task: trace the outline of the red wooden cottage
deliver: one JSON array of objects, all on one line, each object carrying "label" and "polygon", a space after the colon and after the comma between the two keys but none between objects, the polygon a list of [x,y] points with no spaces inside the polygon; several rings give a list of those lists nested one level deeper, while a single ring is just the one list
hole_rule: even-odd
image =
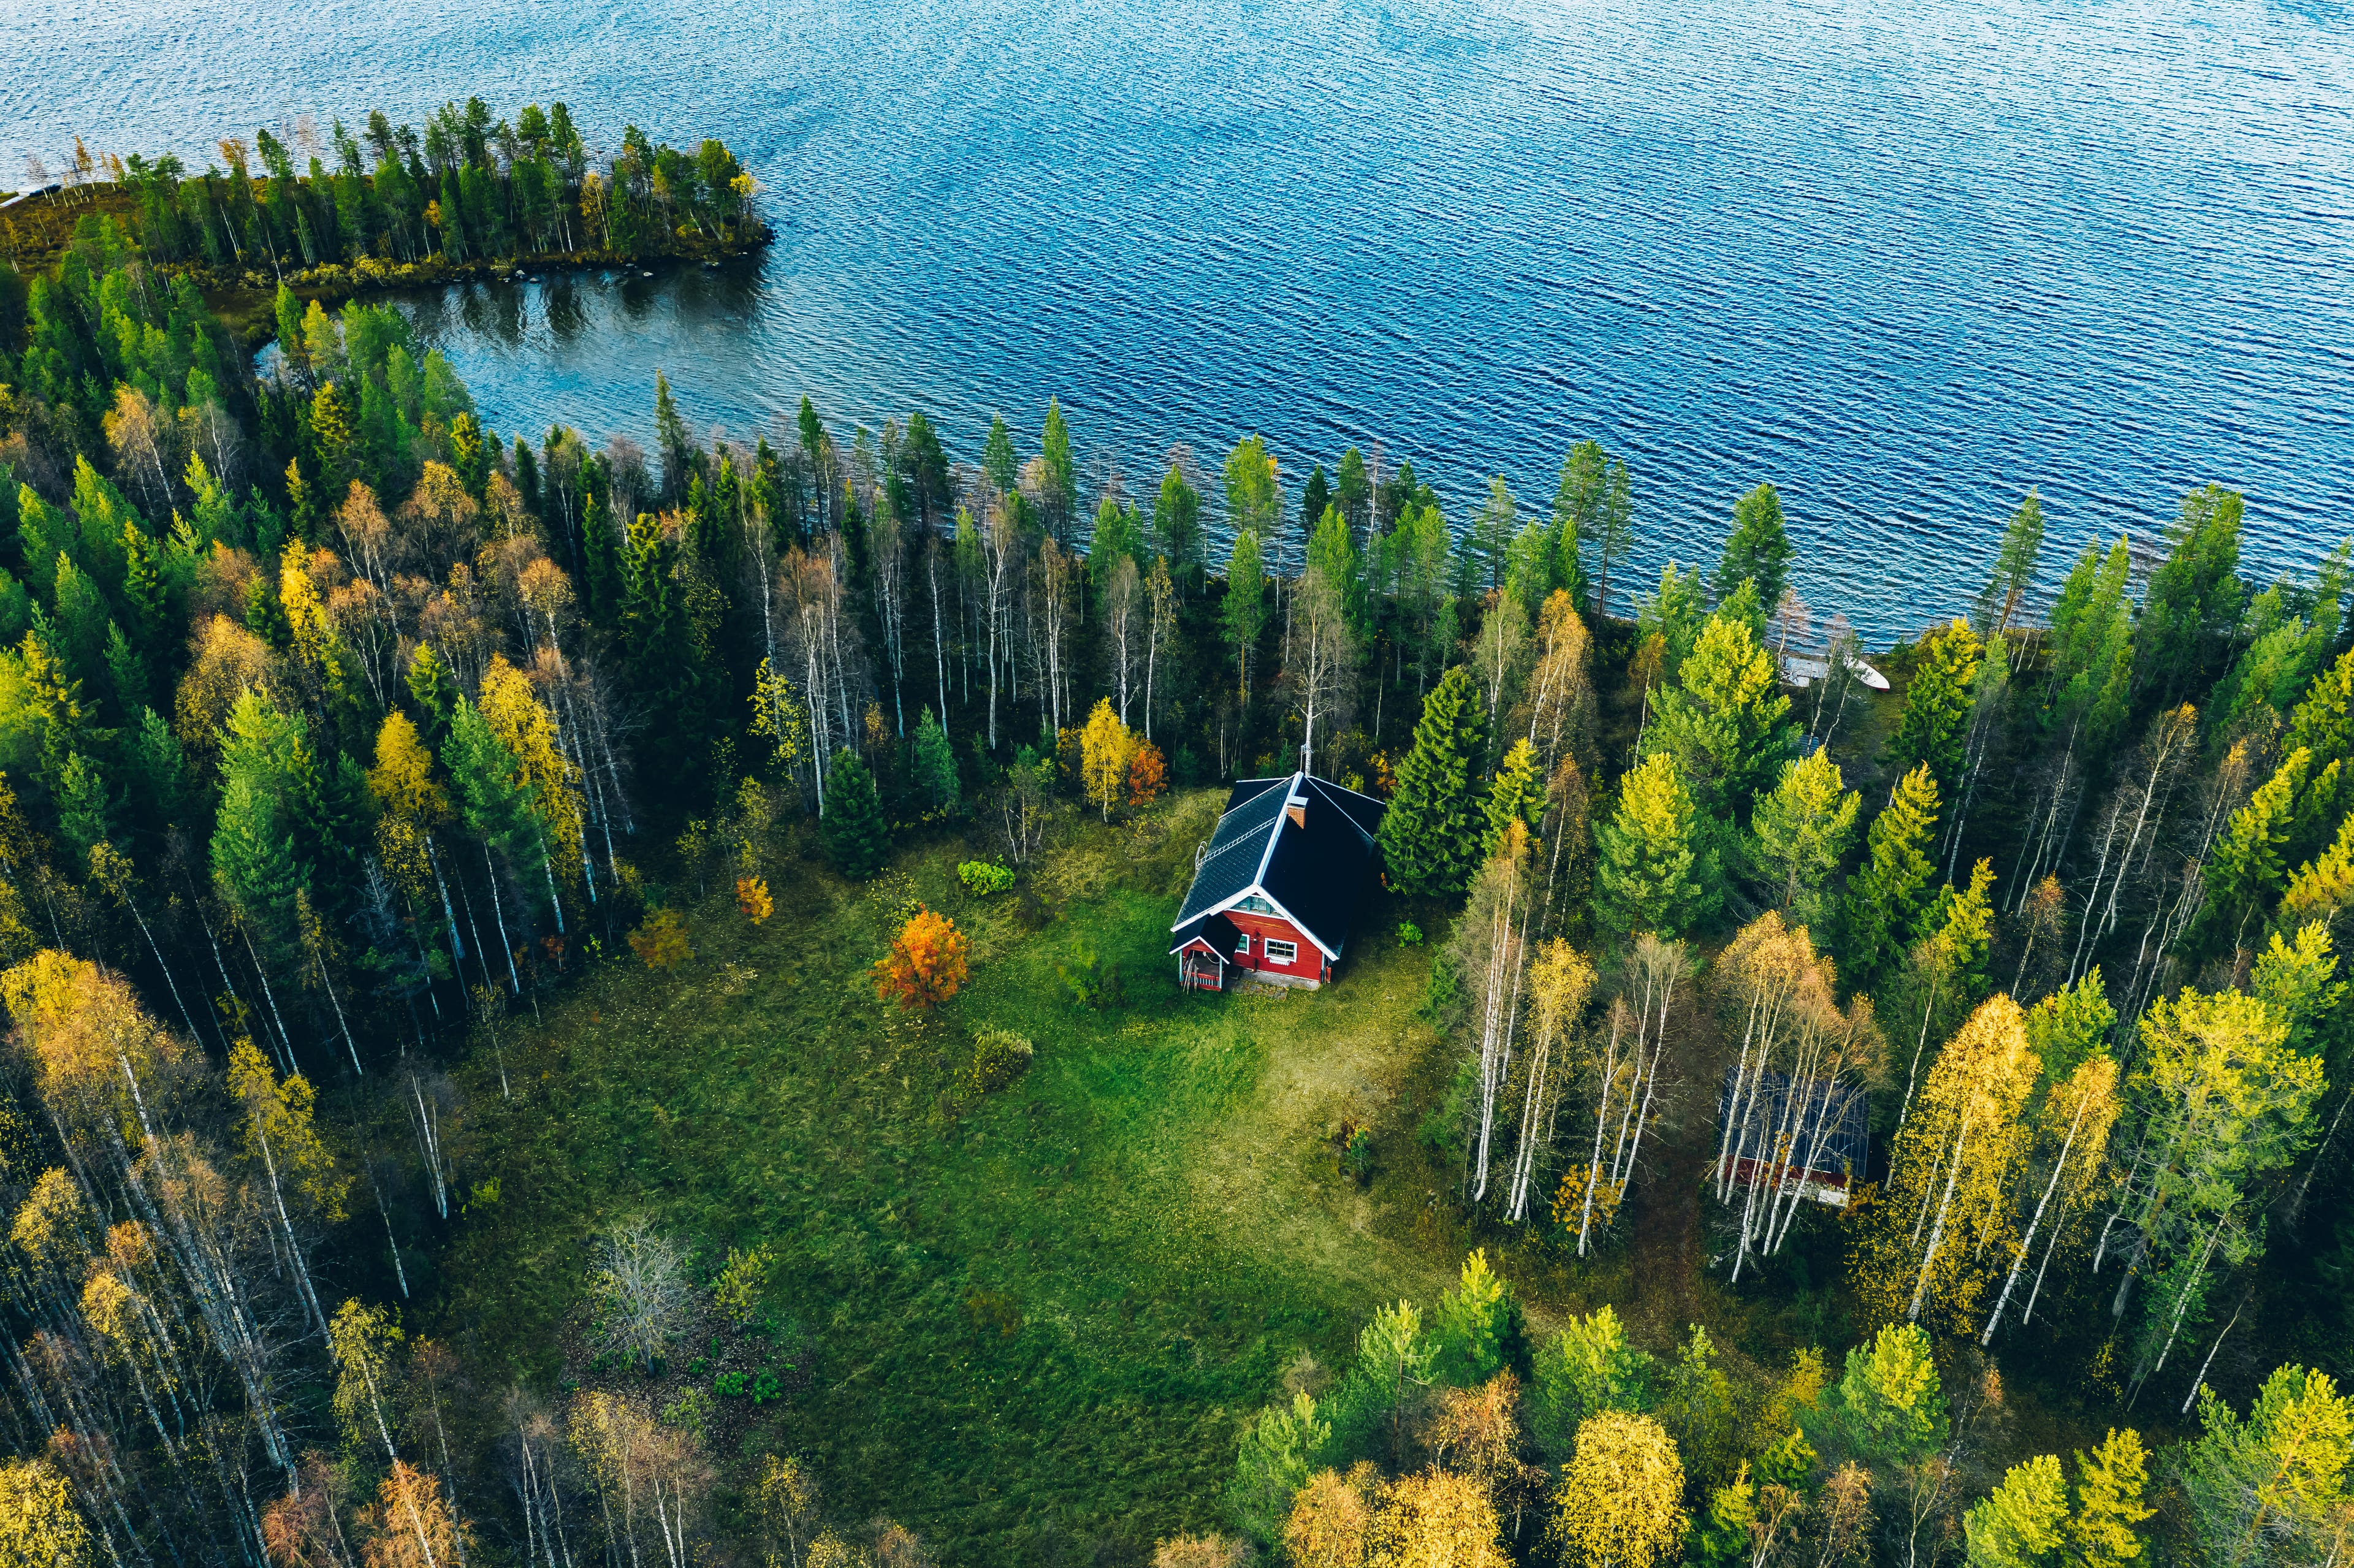
[{"label": "red wooden cottage", "polygon": [[1375,835],[1384,807],[1372,798],[1301,772],[1288,777],[1238,781],[1211,839],[1200,854],[1194,880],[1172,932],[1182,986],[1222,991],[1246,969],[1280,983],[1314,989],[1331,978],[1355,915],[1374,885]]}]

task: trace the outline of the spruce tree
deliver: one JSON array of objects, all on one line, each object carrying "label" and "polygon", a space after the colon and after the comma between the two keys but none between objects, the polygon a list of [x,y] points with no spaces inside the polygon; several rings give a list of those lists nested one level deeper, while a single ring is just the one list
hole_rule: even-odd
[{"label": "spruce tree", "polygon": [[1759,609],[1769,617],[1778,605],[1787,582],[1792,554],[1776,491],[1770,483],[1763,483],[1741,498],[1736,504],[1734,531],[1727,540],[1712,586],[1715,598],[1723,602],[1745,580],[1755,583]]},{"label": "spruce tree", "polygon": [[1532,744],[1524,737],[1513,742],[1491,784],[1484,809],[1485,827],[1482,842],[1485,854],[1491,858],[1500,850],[1509,823],[1516,818],[1525,823],[1532,838],[1541,823],[1546,799],[1546,782]]},{"label": "spruce tree", "polygon": [[1625,938],[1649,931],[1670,938],[1687,933],[1707,917],[1718,903],[1717,868],[1691,797],[1670,755],[1655,752],[1625,777],[1616,811],[1596,832],[1600,853],[1596,911],[1604,927]]},{"label": "spruce tree", "polygon": [[1413,895],[1452,895],[1464,892],[1481,864],[1482,815],[1471,787],[1477,760],[1483,748],[1482,721],[1468,668],[1458,665],[1448,669],[1425,702],[1411,751],[1397,770],[1397,788],[1382,821],[1378,835],[1391,887]]},{"label": "spruce tree", "polygon": [[99,764],[77,752],[69,756],[58,776],[56,790],[58,832],[71,850],[75,863],[86,865],[91,847],[110,841],[109,789]]},{"label": "spruce tree", "polygon": [[438,748],[446,736],[458,695],[454,682],[429,642],[420,642],[412,658],[405,683],[419,714],[419,726],[429,744]]},{"label": "spruce tree", "polygon": [[1925,896],[1935,869],[1925,852],[1936,826],[1940,804],[1936,782],[1925,764],[1905,774],[1894,788],[1889,803],[1868,829],[1866,861],[1851,880],[1847,905],[1846,965],[1857,986],[1868,985],[1922,933],[1915,929],[1930,902]]},{"label": "spruce tree", "polygon": [[1985,653],[1983,646],[1967,620],[1957,619],[1922,639],[1899,724],[1890,744],[1891,770],[1900,775],[1925,765],[1946,790],[1958,793],[1979,667]]},{"label": "spruce tree", "polygon": [[928,704],[920,715],[913,746],[913,772],[917,793],[928,810],[954,811],[960,797],[959,776],[953,750],[945,730]]},{"label": "spruce tree", "polygon": [[855,754],[843,749],[835,755],[827,780],[820,839],[828,859],[843,876],[864,879],[881,871],[889,852],[888,828],[871,771]]},{"label": "spruce tree", "polygon": [[1787,763],[1775,789],[1759,798],[1752,813],[1753,847],[1750,857],[1775,904],[1802,924],[1819,931],[1829,905],[1824,894],[1852,841],[1861,799],[1857,792],[1844,789],[1841,772],[1826,751],[1819,749],[1805,758]]},{"label": "spruce tree", "polygon": [[662,465],[662,493],[672,502],[683,502],[690,480],[695,471],[698,450],[675,403],[665,374],[657,370],[655,422],[659,454]]},{"label": "spruce tree", "polygon": [[1701,809],[1714,819],[1737,821],[1746,816],[1752,799],[1774,779],[1790,749],[1789,699],[1781,692],[1772,655],[1756,642],[1749,621],[1729,605],[1710,619],[1677,672],[1674,684],[1654,694],[1652,716],[1643,734],[1642,750],[1647,754],[1670,753]]}]

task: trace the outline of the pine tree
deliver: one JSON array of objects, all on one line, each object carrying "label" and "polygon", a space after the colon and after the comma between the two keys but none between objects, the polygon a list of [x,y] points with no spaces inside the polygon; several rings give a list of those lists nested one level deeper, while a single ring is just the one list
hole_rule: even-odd
[{"label": "pine tree", "polygon": [[535,839],[529,801],[521,781],[519,762],[475,705],[461,695],[452,713],[449,736],[440,751],[464,822],[476,837],[513,863],[527,853]]},{"label": "pine tree", "polygon": [[1542,821],[1546,798],[1546,782],[1532,745],[1524,737],[1515,741],[1492,780],[1484,810],[1486,827],[1482,841],[1483,853],[1491,858],[1500,852],[1508,824],[1516,818],[1529,829],[1532,840]]},{"label": "pine tree", "polygon": [[1793,553],[1787,534],[1778,494],[1771,483],[1762,483],[1736,503],[1734,530],[1727,539],[1712,588],[1719,603],[1729,598],[1744,580],[1754,584],[1760,613],[1770,616],[1780,602]]},{"label": "pine tree", "polygon": [[1057,399],[1050,397],[1042,431],[1042,458],[1044,472],[1044,500],[1049,528],[1057,539],[1068,543],[1077,501],[1076,473],[1068,428]]},{"label": "pine tree", "polygon": [[584,610],[589,621],[608,629],[616,624],[620,613],[625,571],[622,556],[623,533],[611,514],[610,489],[600,493],[593,487],[588,465],[582,466],[580,507],[583,564]]},{"label": "pine tree", "polygon": [[1939,809],[1937,784],[1925,764],[1905,774],[1894,788],[1889,803],[1868,829],[1866,860],[1850,882],[1846,908],[1846,965],[1858,986],[1870,985],[1921,933],[1916,928],[1928,902],[1924,896],[1935,870],[1925,851],[1934,834]]},{"label": "pine tree", "polygon": [[1596,912],[1605,926],[1624,938],[1651,932],[1669,938],[1689,932],[1712,913],[1720,897],[1713,853],[1707,846],[1696,809],[1670,755],[1656,752],[1624,778],[1616,811],[1596,832],[1600,853]]},{"label": "pine tree", "polygon": [[2141,653],[2136,686],[2155,686],[2162,701],[2170,705],[2192,690],[2240,618],[2242,589],[2237,578],[2243,508],[2242,494],[2211,483],[2185,496],[2179,523],[2168,532],[2172,548],[2168,559],[2152,577],[2136,637]]},{"label": "pine tree", "polygon": [[2089,1454],[2078,1450],[2075,1456],[2078,1471],[2076,1513],[2066,1526],[2065,1568],[2121,1568],[2142,1558],[2145,1545],[2136,1528],[2155,1513],[2142,1502],[2148,1474],[2146,1452],[2137,1431],[2111,1428],[2103,1443]]},{"label": "pine tree", "polygon": [[58,832],[71,850],[76,863],[86,863],[92,847],[109,842],[110,793],[99,765],[78,752],[69,756],[59,773],[56,789]]},{"label": "pine tree", "polygon": [[1711,618],[1678,670],[1674,685],[1655,694],[1652,715],[1643,733],[1641,749],[1647,755],[1669,754],[1701,810],[1719,821],[1744,818],[1754,796],[1774,778],[1790,748],[1789,700],[1780,690],[1772,655],[1756,642],[1750,623],[1727,607]]},{"label": "pine tree", "polygon": [[946,732],[927,704],[921,712],[913,747],[912,768],[917,793],[929,810],[952,812],[957,809],[960,796],[960,779],[952,748]]},{"label": "pine tree", "polygon": [[2273,774],[2232,817],[2211,853],[2206,874],[2206,899],[2185,942],[2194,951],[2209,951],[2239,942],[2255,909],[2284,888],[2287,873],[2285,853],[2296,823],[2296,808],[2308,776],[2311,753],[2302,746],[2288,754]]},{"label": "pine tree", "polygon": [[2039,1568],[2060,1545],[2067,1514],[2065,1485],[2056,1456],[2043,1455],[2009,1467],[1999,1488],[1969,1510],[1964,1520],[1968,1568]]},{"label": "pine tree", "polygon": [[1411,750],[1397,772],[1397,787],[1378,832],[1390,886],[1414,895],[1453,895],[1465,891],[1482,863],[1480,813],[1471,788],[1477,759],[1483,747],[1482,722],[1467,668],[1450,667],[1425,702]]},{"label": "pine tree", "polygon": [[854,752],[838,751],[827,779],[820,836],[827,857],[842,875],[860,879],[871,877],[882,869],[889,853],[889,832],[871,771]]},{"label": "pine tree", "polygon": [[1171,571],[1181,586],[1199,584],[1204,553],[1200,520],[1200,495],[1174,461],[1163,475],[1155,501],[1153,517],[1153,544],[1169,563]]},{"label": "pine tree", "polygon": [[1753,861],[1779,906],[1810,927],[1820,929],[1830,908],[1827,891],[1852,841],[1861,800],[1857,792],[1844,789],[1840,770],[1823,748],[1786,765],[1776,788],[1759,799],[1752,813]]},{"label": "pine tree", "polygon": [[1957,791],[1974,701],[1974,686],[1985,649],[1967,620],[1957,619],[1923,638],[1906,694],[1902,716],[1890,744],[1890,770],[1900,775],[1924,764],[1946,791]]},{"label": "pine tree", "polygon": [[2031,489],[2010,520],[1986,588],[1982,592],[1972,616],[1974,629],[1983,637],[1996,638],[2009,627],[2032,583],[2040,559],[2044,529],[2040,496]]}]

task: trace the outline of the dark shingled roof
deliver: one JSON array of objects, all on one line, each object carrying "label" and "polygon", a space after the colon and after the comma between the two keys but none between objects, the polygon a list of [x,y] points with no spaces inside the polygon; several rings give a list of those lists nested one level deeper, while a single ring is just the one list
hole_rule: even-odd
[{"label": "dark shingled roof", "polygon": [[[1173,929],[1181,933],[1202,916],[1223,907],[1256,887],[1289,915],[1330,956],[1340,954],[1371,876],[1376,832],[1384,808],[1378,800],[1302,773],[1280,779],[1239,781],[1197,867],[1197,874]],[[1285,806],[1296,797],[1301,803],[1304,826],[1292,825]]]},{"label": "dark shingled roof", "polygon": [[1204,941],[1225,961],[1232,963],[1240,932],[1238,927],[1222,913],[1199,916],[1177,927],[1174,931],[1171,953],[1175,954],[1197,939]]}]

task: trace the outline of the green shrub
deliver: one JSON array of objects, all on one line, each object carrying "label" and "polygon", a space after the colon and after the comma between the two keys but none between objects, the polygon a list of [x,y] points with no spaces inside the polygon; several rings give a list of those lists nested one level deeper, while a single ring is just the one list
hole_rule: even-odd
[{"label": "green shrub", "polygon": [[1410,921],[1401,921],[1397,929],[1398,945],[1402,948],[1420,945],[1425,939],[1423,932],[1417,925]]},{"label": "green shrub", "polygon": [[740,1328],[750,1323],[757,1314],[761,1298],[767,1288],[776,1259],[770,1249],[764,1245],[747,1250],[731,1248],[713,1286],[715,1305],[727,1320]]},{"label": "green shrub", "polygon": [[970,861],[960,863],[958,868],[958,877],[964,886],[978,897],[1012,889],[1015,882],[1015,874],[1009,868],[992,862]]},{"label": "green shrub", "polygon": [[969,1089],[974,1094],[985,1094],[1007,1087],[1030,1068],[1035,1052],[1030,1040],[1009,1032],[987,1029],[975,1032],[973,1057],[966,1077]]},{"label": "green shrub", "polygon": [[717,1374],[714,1381],[714,1391],[720,1395],[729,1397],[739,1397],[747,1392],[746,1374],[740,1372],[727,1372]]}]

